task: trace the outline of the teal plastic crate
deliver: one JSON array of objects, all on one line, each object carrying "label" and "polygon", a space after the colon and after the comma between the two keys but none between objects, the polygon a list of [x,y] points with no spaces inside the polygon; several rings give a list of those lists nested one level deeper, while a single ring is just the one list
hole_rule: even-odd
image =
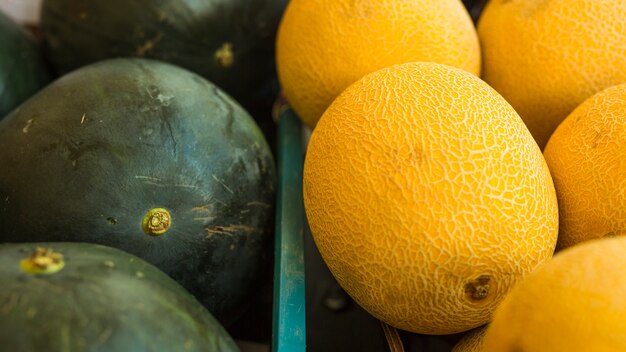
[{"label": "teal plastic crate", "polygon": [[276,103],[275,113],[278,117],[278,144],[277,149],[278,175],[275,250],[272,352],[290,352],[305,351],[306,347],[305,271],[304,264],[304,209],[302,193],[302,178],[304,153],[301,122],[285,101]]}]

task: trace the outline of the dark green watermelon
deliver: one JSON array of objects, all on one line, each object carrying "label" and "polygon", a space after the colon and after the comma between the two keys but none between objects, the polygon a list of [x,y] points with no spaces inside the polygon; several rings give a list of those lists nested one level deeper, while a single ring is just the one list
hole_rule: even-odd
[{"label": "dark green watermelon", "polygon": [[271,104],[278,88],[274,64],[274,44],[277,27],[288,0],[150,0],[138,1],[116,0],[43,0],[41,14],[41,28],[47,56],[58,71],[64,73],[94,61],[117,57],[146,57],[170,62],[200,74],[223,89],[247,108],[259,102]]},{"label": "dark green watermelon", "polygon": [[35,243],[31,244],[0,244],[0,344],[0,350],[21,352],[50,351],[155,351],[238,351],[237,346],[224,329],[198,301],[173,280],[155,267],[137,257],[116,249],[99,245],[82,243]]},{"label": "dark green watermelon", "polygon": [[119,248],[136,255],[155,265],[175,279],[198,298],[223,324],[228,324],[243,308],[247,295],[252,295],[269,270],[266,262],[271,259],[272,227],[276,178],[274,161],[264,137],[251,117],[234,101],[215,86],[196,74],[173,65],[146,59],[113,59],[84,67],[55,81],[0,122],[0,210],[0,242],[68,241],[73,242],[94,242]]},{"label": "dark green watermelon", "polygon": [[37,44],[28,32],[0,11],[0,120],[14,108],[46,85],[49,80],[48,70],[43,61]]}]

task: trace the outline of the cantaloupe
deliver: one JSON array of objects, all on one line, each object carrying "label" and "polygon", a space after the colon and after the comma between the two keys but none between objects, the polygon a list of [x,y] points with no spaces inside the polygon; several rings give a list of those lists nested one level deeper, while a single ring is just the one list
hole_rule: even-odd
[{"label": "cantaloupe", "polygon": [[560,125],[547,144],[544,154],[554,180],[560,212],[560,222],[558,248],[565,248],[593,238],[609,237],[626,234],[626,149],[626,84],[609,88],[591,97],[573,111]]},{"label": "cantaloupe", "polygon": [[486,333],[484,343],[484,351],[555,352],[560,351],[595,352],[626,352],[626,299],[626,281],[623,276],[626,269],[626,236],[616,238],[594,240],[559,252],[553,259],[533,272],[519,285],[514,288],[498,308]]},{"label": "cantaloupe", "polygon": [[558,230],[558,212],[554,187],[544,159],[530,133],[514,110],[499,94],[472,73],[445,65],[420,62],[393,66],[365,76],[345,90],[332,104],[322,117],[312,135],[305,160],[303,185],[305,208],[315,242],[328,266],[340,284],[359,304],[376,317],[397,328],[425,334],[444,334],[465,331],[485,324],[510,287],[553,254]]},{"label": "cantaloupe", "polygon": [[479,18],[478,29],[483,55],[483,79],[498,91],[515,108],[529,128],[542,149],[558,125],[572,110],[590,96],[603,89],[626,81],[626,1],[622,0],[563,0],[557,1],[535,0],[491,0]]},{"label": "cantaloupe", "polygon": [[324,111],[341,91],[364,75],[391,65],[414,61],[430,61],[446,64],[465,69],[475,74],[480,74],[480,50],[477,34],[471,19],[460,0],[291,0],[280,24],[277,37],[277,69],[280,82],[286,96],[301,119],[310,127],[314,127]]}]

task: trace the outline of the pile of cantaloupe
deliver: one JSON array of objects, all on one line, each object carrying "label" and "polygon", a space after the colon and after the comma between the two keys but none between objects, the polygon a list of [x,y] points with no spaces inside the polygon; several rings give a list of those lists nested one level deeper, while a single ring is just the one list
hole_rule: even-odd
[{"label": "pile of cantaloupe", "polygon": [[372,315],[397,328],[424,334],[461,333],[491,323],[457,345],[457,351],[626,351],[626,279],[621,278],[626,259],[626,207],[626,84],[626,18],[626,0],[490,0],[475,26],[460,0],[291,0],[283,18],[277,38],[277,67],[281,85],[294,110],[313,131],[304,164],[304,198],[306,213],[317,246],[336,279],[349,294]]}]

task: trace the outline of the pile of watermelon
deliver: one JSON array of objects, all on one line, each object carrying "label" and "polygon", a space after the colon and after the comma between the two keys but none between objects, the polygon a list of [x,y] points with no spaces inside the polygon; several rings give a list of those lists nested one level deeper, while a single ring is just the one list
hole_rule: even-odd
[{"label": "pile of watermelon", "polygon": [[229,351],[238,349],[226,330],[243,315],[268,280],[272,255],[276,170],[270,141],[273,124],[269,112],[279,90],[274,67],[274,35],[288,0],[160,0],[138,1],[114,0],[43,0],[37,37],[0,13],[0,265],[0,345],[14,351],[57,350],[140,351]]}]

